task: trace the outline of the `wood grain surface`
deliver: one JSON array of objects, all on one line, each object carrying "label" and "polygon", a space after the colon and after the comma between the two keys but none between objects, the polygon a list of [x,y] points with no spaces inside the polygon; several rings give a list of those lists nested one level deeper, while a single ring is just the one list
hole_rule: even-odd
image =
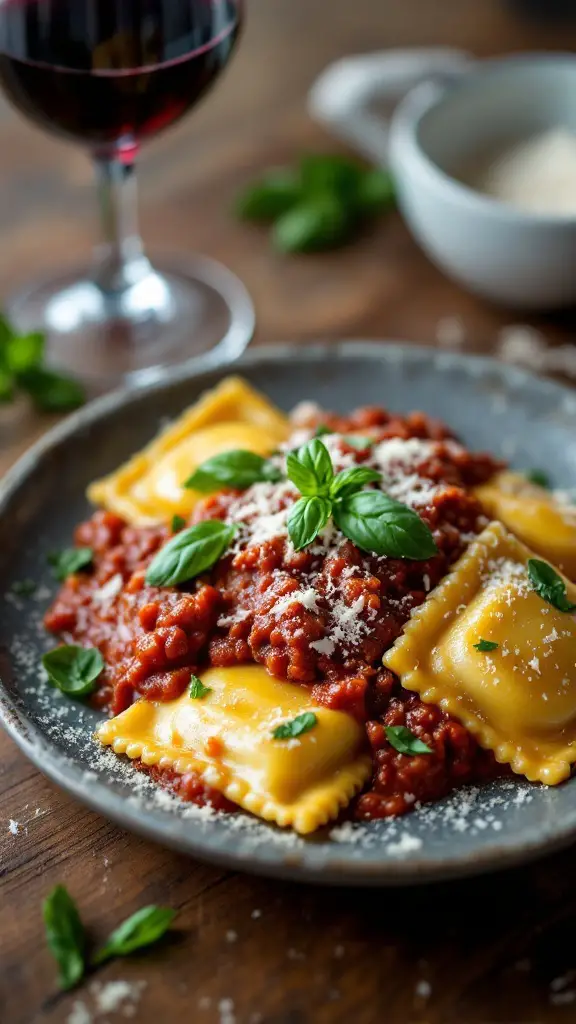
[{"label": "wood grain surface", "polygon": [[[544,1024],[576,1020],[576,878],[574,850],[506,875],[414,890],[370,892],[303,887],[236,875],[180,857],[129,835],[81,807],[44,779],[4,735],[0,736],[0,1024],[83,1024],[131,1019],[147,1024],[170,1020],[203,1024]],[[237,58],[213,94],[191,118],[145,153],[140,176],[143,232],[152,247],[195,249],[223,260],[243,278],[254,297],[259,318],[256,342],[324,337],[391,337],[436,344],[441,318],[460,316],[470,351],[495,351],[502,327],[527,321],[512,311],[493,308],[449,283],[419,252],[397,215],[386,218],[351,247],[330,255],[285,259],[271,253],[262,231],[234,222],[229,208],[237,188],[266,166],[295,158],[302,150],[337,148],[306,118],[305,91],[325,64],[344,53],[394,46],[448,44],[465,47],[482,56],[511,50],[576,48],[576,26],[537,24],[520,18],[503,2],[485,0],[248,0],[248,25]],[[86,257],[95,234],[91,169],[85,155],[33,130],[5,105],[0,105],[0,295],[35,276]],[[99,939],[128,914],[153,901],[179,910],[175,936],[155,952],[105,966],[74,994],[58,993],[54,965],[44,945],[40,914],[41,899],[59,881],[69,886],[93,935]],[[0,473],[51,423],[33,416],[24,403],[0,411]],[[553,345],[572,341],[574,317],[529,319]],[[146,984],[132,1002],[106,1011],[106,985],[115,980]],[[9,830],[10,819],[21,823],[16,835]]]}]

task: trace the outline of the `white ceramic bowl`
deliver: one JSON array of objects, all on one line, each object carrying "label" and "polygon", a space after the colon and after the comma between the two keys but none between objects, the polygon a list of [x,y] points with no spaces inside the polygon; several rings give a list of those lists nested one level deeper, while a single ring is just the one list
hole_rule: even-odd
[{"label": "white ceramic bowl", "polygon": [[[528,54],[478,64],[460,51],[441,50],[435,51],[405,51],[348,59],[330,67],[318,81],[310,94],[310,111],[369,157],[393,170],[400,208],[418,242],[440,268],[471,290],[500,303],[530,309],[567,306],[576,302],[576,217],[528,213],[463,185],[456,175],[477,156],[552,128],[566,127],[576,132],[576,58],[568,54]],[[375,105],[399,100],[389,120]]]}]

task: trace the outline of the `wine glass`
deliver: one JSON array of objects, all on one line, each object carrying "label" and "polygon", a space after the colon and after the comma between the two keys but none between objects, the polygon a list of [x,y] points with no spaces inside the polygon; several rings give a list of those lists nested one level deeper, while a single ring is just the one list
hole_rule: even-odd
[{"label": "wine glass", "polygon": [[137,225],[134,163],[142,143],[179,120],[210,87],[229,60],[237,42],[242,20],[242,0],[0,0],[0,84],[9,100],[28,117],[43,128],[87,147],[94,159],[102,217],[103,243],[95,249],[92,265],[35,283],[8,302],[8,314],[20,330],[45,330],[48,363],[66,369],[94,386],[107,386],[123,379],[146,381],[156,378],[162,366],[201,356],[207,364],[236,357],[249,342],[255,324],[252,303],[241,282],[220,264],[206,258],[168,259],[152,264],[144,252]]}]

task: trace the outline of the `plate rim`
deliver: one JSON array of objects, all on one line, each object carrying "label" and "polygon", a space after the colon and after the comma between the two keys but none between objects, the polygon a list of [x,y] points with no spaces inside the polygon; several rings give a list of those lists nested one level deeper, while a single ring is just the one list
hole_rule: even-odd
[{"label": "plate rim", "polygon": [[[93,786],[87,785],[82,767],[56,750],[50,740],[26,715],[0,678],[0,723],[27,758],[45,775],[74,798],[120,826],[190,856],[230,869],[316,884],[368,886],[399,886],[440,881],[502,870],[549,854],[569,845],[576,836],[576,812],[556,830],[522,840],[521,847],[504,845],[496,839],[483,849],[449,856],[412,856],[404,860],[390,858],[377,863],[335,854],[324,865],[307,863],[306,850],[276,849],[277,856],[269,860],[257,846],[251,853],[220,850],[209,836],[191,829],[182,840],[171,832],[169,818],[156,818],[99,782]],[[469,373],[474,366],[478,377],[491,372],[508,390],[537,385],[541,392],[562,400],[576,427],[576,394],[569,385],[541,378],[527,370],[501,362],[489,356],[435,348],[417,343],[361,339],[357,340],[285,343],[255,346],[234,363],[216,367],[175,367],[165,371],[161,378],[143,386],[120,388],[87,404],[48,431],[17,460],[0,482],[0,517],[39,461],[77,432],[106,418],[107,414],[182,382],[202,383],[202,378],[241,374],[243,369],[270,363],[281,363],[296,357],[301,361],[320,363],[328,356],[340,360],[365,357],[397,362],[426,360],[440,370],[458,367]]]}]

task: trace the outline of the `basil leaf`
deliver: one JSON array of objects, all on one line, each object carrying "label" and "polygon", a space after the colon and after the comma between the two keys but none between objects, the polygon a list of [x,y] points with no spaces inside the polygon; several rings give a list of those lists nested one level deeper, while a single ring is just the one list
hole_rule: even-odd
[{"label": "basil leaf", "polygon": [[175,911],[170,908],[160,907],[152,905],[143,908],[134,914],[113,931],[106,943],[95,955],[92,960],[92,965],[98,965],[113,957],[120,957],[128,955],[137,950],[155,943],[162,938],[170,926],[176,915]]},{"label": "basil leaf", "polygon": [[44,353],[44,336],[40,331],[22,335],[14,334],[7,343],[5,349],[5,360],[7,368],[16,376],[39,366],[42,361]]},{"label": "basil leaf", "polygon": [[381,491],[359,491],[334,504],[333,516],[337,525],[346,536],[361,549],[379,555],[390,557],[423,560],[436,555],[437,549],[430,529],[413,510],[389,497]]},{"label": "basil leaf", "polygon": [[44,412],[59,412],[68,411],[82,405],[86,399],[85,391],[79,382],[38,366],[30,369],[18,375],[18,383],[21,388],[28,393],[37,409]]},{"label": "basil leaf", "polygon": [[376,214],[393,207],[395,202],[395,192],[393,178],[389,172],[381,169],[374,169],[366,172],[358,184],[356,195],[356,201],[359,211],[364,215],[368,216]]},{"label": "basil leaf", "polygon": [[376,443],[374,438],[366,436],[356,435],[343,435],[345,442],[350,446],[359,451],[362,451],[373,446]]},{"label": "basil leaf", "polygon": [[533,588],[545,601],[563,612],[571,612],[576,610],[576,605],[568,600],[565,583],[561,576],[546,562],[536,559],[529,559],[527,565],[529,578]]},{"label": "basil leaf", "polygon": [[337,474],[332,483],[330,489],[330,495],[333,500],[342,499],[360,490],[367,484],[380,482],[381,478],[381,474],[377,471],[367,466],[356,466],[344,470]]},{"label": "basil leaf", "polygon": [[398,752],[409,755],[422,754],[430,754],[434,751],[405,726],[387,726],[384,731],[389,742]]},{"label": "basil leaf", "polygon": [[236,204],[236,213],[242,219],[251,221],[262,222],[272,221],[287,211],[299,201],[302,195],[302,190],[298,175],[289,168],[279,168],[270,172],[259,182],[245,189],[240,195]]},{"label": "basil leaf", "polygon": [[227,549],[235,533],[235,528],[218,520],[206,520],[180,532],[171,539],[156,555],[149,566],[146,575],[147,585],[158,587],[174,586],[198,576],[217,562]]},{"label": "basil leaf", "polygon": [[336,154],[307,154],[300,161],[300,175],[303,189],[307,195],[318,195],[330,194],[341,200],[350,202],[355,200],[360,186],[365,174],[364,168],[357,162],[352,159]]},{"label": "basil leaf", "polygon": [[287,475],[289,479],[298,489],[303,496],[328,495],[334,475],[330,454],[322,441],[317,438],[313,438],[298,449],[289,453],[287,457]]},{"label": "basil leaf", "polygon": [[192,674],[189,690],[189,695],[191,699],[201,699],[209,693],[212,692],[212,688],[205,686],[197,676]]},{"label": "basil leaf", "polygon": [[35,593],[38,587],[37,583],[30,579],[25,578],[25,579],[14,581],[10,588],[11,591],[14,595],[26,597],[31,596]]},{"label": "basil leaf", "polygon": [[325,424],[320,424],[316,429],[313,436],[316,438],[319,438],[323,436],[329,435],[335,432]]},{"label": "basil leaf", "polygon": [[73,645],[64,645],[54,649],[43,656],[42,663],[47,672],[51,682],[59,689],[67,695],[75,697],[85,696],[94,691],[96,681],[104,668],[104,661],[100,652],[97,648],[85,648]]},{"label": "basil leaf", "polygon": [[186,520],[181,516],[177,514],[172,516],[171,527],[171,532],[174,533],[179,532],[186,524]]},{"label": "basil leaf", "polygon": [[345,203],[332,194],[325,195],[302,201],[280,217],[276,222],[272,231],[272,240],[277,250],[284,253],[292,253],[321,251],[337,247],[349,238],[354,225],[352,213]]},{"label": "basil leaf", "polygon": [[287,520],[288,534],[296,551],[300,551],[313,541],[326,524],[331,515],[332,507],[331,501],[327,498],[318,496],[300,498],[291,508]]},{"label": "basil leaf", "polygon": [[311,730],[317,723],[317,716],[312,712],[304,712],[296,717],[292,720],[281,724],[274,728],[272,735],[274,739],[286,739],[295,738]]},{"label": "basil leaf", "polygon": [[497,642],[489,641],[484,639],[480,639],[478,643],[474,644],[473,643],[473,647],[480,652],[489,652],[498,649],[499,645]]},{"label": "basil leaf", "polygon": [[551,484],[550,479],[545,471],[538,469],[532,469],[525,472],[525,476],[528,481],[545,489],[551,489]]},{"label": "basil leaf", "polygon": [[52,553],[48,555],[48,562],[53,568],[53,572],[56,579],[60,581],[64,580],[70,575],[77,572],[82,569],[87,567],[93,562],[93,549],[86,547],[74,548],[66,549],[61,552]]},{"label": "basil leaf", "polygon": [[263,481],[276,482],[280,480],[282,475],[279,469],[262,456],[250,451],[240,449],[221,453],[210,458],[200,465],[183,486],[206,493],[226,487],[241,490],[245,490],[255,483]]},{"label": "basil leaf", "polygon": [[6,403],[11,401],[14,396],[14,385],[13,376],[4,367],[0,365],[0,403]]},{"label": "basil leaf", "polygon": [[47,944],[59,966],[59,984],[64,989],[69,989],[75,986],[83,977],[85,969],[85,933],[75,904],[64,886],[58,885],[49,894],[43,903],[42,910]]}]

